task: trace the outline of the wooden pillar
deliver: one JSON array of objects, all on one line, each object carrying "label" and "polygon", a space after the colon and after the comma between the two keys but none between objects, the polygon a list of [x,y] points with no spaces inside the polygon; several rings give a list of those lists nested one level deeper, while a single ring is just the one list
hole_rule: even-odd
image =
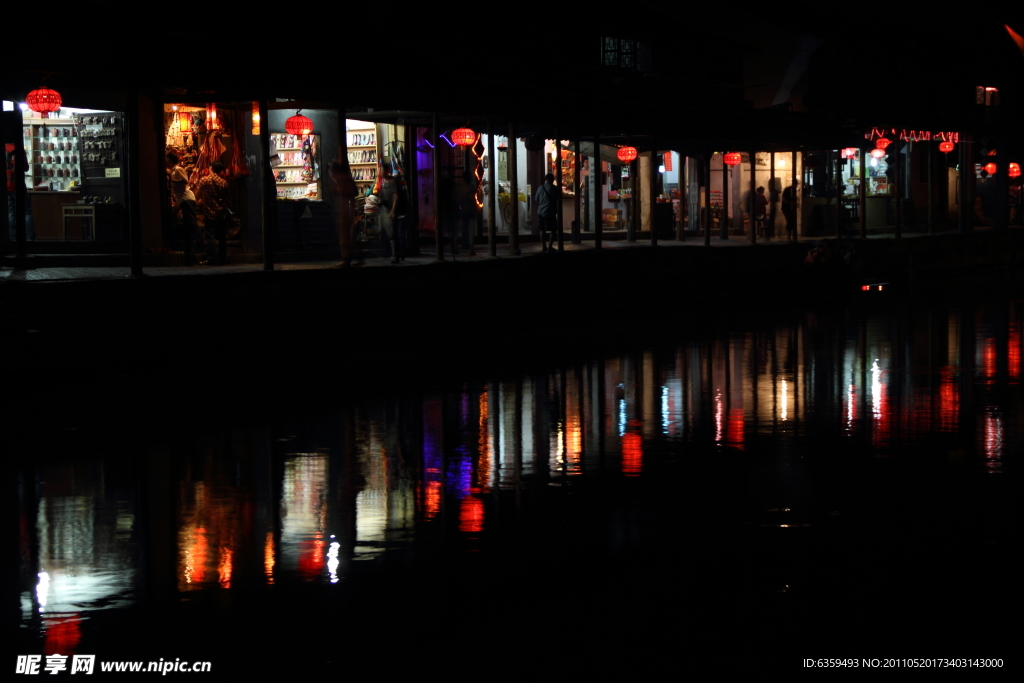
[{"label": "wooden pillar", "polygon": [[720,222],[720,239],[727,240],[729,229],[729,186],[731,179],[731,174],[732,166],[726,163],[723,155],[723,191],[722,198],[723,196],[722,218]]},{"label": "wooden pillar", "polygon": [[926,148],[927,178],[927,234],[932,235],[934,231],[933,209],[934,199],[933,170],[933,153],[934,143],[929,143]]},{"label": "wooden pillar", "polygon": [[895,159],[895,179],[894,196],[895,205],[894,209],[895,223],[895,238],[902,238],[902,156],[901,151],[902,141],[897,133],[896,139],[892,144],[896,146]]},{"label": "wooden pillar", "polygon": [[556,185],[559,189],[559,198],[556,207],[556,222],[558,249],[560,252],[564,251],[563,230],[563,201],[562,196],[563,180],[562,157],[562,150],[560,137],[561,131],[559,126],[556,126],[554,145],[556,153]]},{"label": "wooden pillar", "polygon": [[488,244],[489,254],[492,258],[496,256],[496,230],[498,195],[498,190],[496,180],[496,173],[497,159],[495,152],[493,125],[492,119],[488,118],[487,123],[488,145],[487,153],[489,158],[488,171]]},{"label": "wooden pillar", "polygon": [[592,170],[594,190],[593,207],[594,205],[595,237],[594,249],[602,249],[603,218],[602,213],[602,187],[601,183],[602,177],[602,163],[600,153],[600,134],[594,136],[594,167]]},{"label": "wooden pillar", "polygon": [[837,238],[843,238],[842,219],[842,190],[844,186],[842,179],[842,167],[844,163],[841,150],[837,150],[835,158],[835,182],[834,187],[835,191],[836,211],[835,226]]},{"label": "wooden pillar", "polygon": [[511,217],[509,239],[510,254],[514,256],[520,255],[519,238],[518,183],[517,142],[514,122],[510,122],[508,139],[509,161],[510,196]]},{"label": "wooden pillar", "polygon": [[[29,200],[25,183],[25,175],[32,167],[33,160],[28,160],[29,164],[27,168],[21,168],[26,159],[23,134],[23,118],[17,116],[20,112],[16,109],[11,115],[19,119],[17,127],[13,127],[13,138],[15,162],[15,168],[20,170],[14,173],[15,195],[15,263],[18,268],[26,268],[27,261],[26,209]],[[93,220],[93,235],[95,236],[96,225]],[[9,233],[4,235],[4,239],[9,238]],[[6,205],[3,211],[7,211]]]},{"label": "wooden pillar", "polygon": [[964,135],[960,148],[960,234],[968,234],[972,232],[974,219],[974,197],[975,171],[973,157],[973,142]]},{"label": "wooden pillar", "polygon": [[791,239],[795,243],[798,239],[798,234],[801,214],[800,209],[800,202],[801,192],[797,185],[798,176],[797,165],[798,153],[794,149],[792,157],[791,183],[794,188],[795,201],[794,212],[794,225],[788,228]]},{"label": "wooden pillar", "polygon": [[[139,110],[139,92],[131,88],[124,118],[127,129],[127,159],[126,170],[128,177],[126,185],[128,192],[127,208],[128,212],[130,251],[130,272],[133,277],[143,276],[142,252],[141,174],[139,168],[140,121]],[[20,141],[23,137],[17,134],[16,141]],[[95,239],[96,226],[93,226],[93,235]]]},{"label": "wooden pillar", "polygon": [[703,178],[704,186],[704,209],[700,212],[702,229],[705,246],[710,246],[712,220],[711,209],[711,196],[710,191],[711,169],[711,160],[713,153],[709,150],[704,156]]},{"label": "wooden pillar", "polygon": [[629,207],[630,213],[626,224],[627,230],[627,243],[635,243],[637,231],[641,229],[640,219],[641,189],[639,179],[640,158],[638,154],[637,158],[628,164],[630,171],[630,201],[624,204]]},{"label": "wooden pillar", "polygon": [[657,159],[658,155],[656,138],[652,137],[651,144],[652,148],[649,168],[648,183],[649,225],[651,234],[650,238],[652,246],[657,246],[658,242],[657,238],[656,219],[656,190],[658,174],[658,168]]},{"label": "wooden pillar", "polygon": [[751,244],[756,244],[757,239],[756,222],[756,152],[752,150],[749,152],[750,170],[750,232],[749,237]]},{"label": "wooden pillar", "polygon": [[685,224],[684,213],[687,204],[688,182],[686,176],[688,172],[688,165],[685,157],[681,152],[678,156],[679,166],[678,175],[679,181],[677,184],[679,188],[679,219],[676,237],[680,242],[684,239]]},{"label": "wooden pillar", "polygon": [[434,111],[432,115],[432,138],[431,142],[432,152],[433,207],[435,239],[435,260],[440,261],[444,260],[443,252],[442,219],[440,207],[440,158],[438,137],[440,133],[438,112]]},{"label": "wooden pillar", "polygon": [[866,209],[867,165],[867,149],[861,148],[859,152],[860,162],[860,180],[858,189],[859,211],[859,235],[861,239],[866,239],[867,235],[866,228],[866,217],[867,213]]},{"label": "wooden pillar", "polygon": [[274,248],[277,220],[277,207],[276,186],[269,157],[270,141],[268,107],[268,100],[262,98],[258,103],[260,119],[259,150],[261,202],[263,264],[263,271],[274,271]]},{"label": "wooden pillar", "polygon": [[767,190],[769,203],[768,206],[768,214],[766,222],[766,239],[768,236],[768,224],[771,224],[771,238],[775,238],[775,226],[777,202],[777,198],[775,187],[775,153],[773,150],[770,154],[769,184]]},{"label": "wooden pillar", "polygon": [[581,181],[580,168],[580,158],[581,152],[579,139],[574,141],[574,171],[573,175],[574,181],[574,215],[575,221],[572,233],[572,244],[581,244],[580,232],[583,230],[582,221],[582,210],[581,199],[583,194]]}]

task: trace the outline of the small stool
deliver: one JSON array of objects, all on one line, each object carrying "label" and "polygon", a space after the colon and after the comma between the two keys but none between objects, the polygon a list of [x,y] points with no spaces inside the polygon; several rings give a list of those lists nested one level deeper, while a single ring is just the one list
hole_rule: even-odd
[{"label": "small stool", "polygon": [[64,241],[67,241],[68,219],[79,219],[81,227],[82,241],[86,240],[95,241],[95,206],[91,205],[83,205],[74,204],[70,205],[63,205],[63,219]]}]

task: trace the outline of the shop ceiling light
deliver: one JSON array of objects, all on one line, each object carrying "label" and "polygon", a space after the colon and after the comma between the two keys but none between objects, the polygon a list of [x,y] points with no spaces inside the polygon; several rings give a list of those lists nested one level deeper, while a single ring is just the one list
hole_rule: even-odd
[{"label": "shop ceiling light", "polygon": [[260,124],[261,120],[260,118],[259,101],[252,101],[251,128],[252,136],[260,135]]},{"label": "shop ceiling light", "polygon": [[463,127],[454,130],[451,134],[452,141],[461,146],[472,146],[476,141],[476,132],[467,127]]},{"label": "shop ceiling light", "polygon": [[618,159],[624,163],[628,163],[636,159],[638,155],[636,148],[631,146],[626,146],[618,149],[617,154]]},{"label": "shop ceiling light", "polygon": [[724,161],[727,165],[732,166],[738,165],[741,161],[741,153],[728,153],[724,155]]},{"label": "shop ceiling light", "polygon": [[43,118],[49,118],[49,113],[58,111],[61,107],[62,101],[60,94],[54,90],[46,88],[39,88],[28,93],[26,97],[26,103],[28,108],[35,112],[43,114]]},{"label": "shop ceiling light", "polygon": [[301,110],[297,110],[295,116],[290,117],[286,120],[285,127],[287,133],[295,135],[311,135],[313,128],[313,123],[311,119],[300,114]]},{"label": "shop ceiling light", "polygon": [[1009,165],[1009,177],[1019,177],[1021,174],[1021,170],[1019,164],[1015,162],[1011,162]]},{"label": "shop ceiling light", "polygon": [[871,154],[874,158],[878,159],[886,156],[884,149],[877,148],[873,150],[872,149]]},{"label": "shop ceiling light", "polygon": [[876,140],[876,148],[885,150],[884,149],[892,142],[888,139],[883,137]]},{"label": "shop ceiling light", "polygon": [[944,153],[951,152],[955,147],[954,143],[948,141],[944,141],[939,144],[939,150]]}]

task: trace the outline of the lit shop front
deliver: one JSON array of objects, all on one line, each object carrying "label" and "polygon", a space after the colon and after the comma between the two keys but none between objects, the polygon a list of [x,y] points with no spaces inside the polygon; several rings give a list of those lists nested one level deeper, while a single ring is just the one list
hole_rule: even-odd
[{"label": "lit shop front", "polygon": [[[125,181],[126,144],[123,114],[119,111],[86,108],[81,105],[94,103],[74,101],[74,106],[65,106],[64,98],[54,90],[42,88],[28,93],[25,103],[4,103],[5,110],[20,110],[26,167],[24,180],[26,191],[25,213],[26,235],[34,251],[45,250],[40,244],[48,242],[106,243],[127,241],[127,223]],[[14,155],[14,144],[7,141],[7,154]]]}]

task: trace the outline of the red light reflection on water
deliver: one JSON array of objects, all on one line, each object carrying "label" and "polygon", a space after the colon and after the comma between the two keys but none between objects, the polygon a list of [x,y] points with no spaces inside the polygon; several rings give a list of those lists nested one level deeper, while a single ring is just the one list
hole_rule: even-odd
[{"label": "red light reflection on water", "polygon": [[1008,369],[1009,379],[1011,383],[1018,383],[1021,373],[1021,341],[1020,328],[1018,324],[1014,323],[1010,325],[1008,337]]},{"label": "red light reflection on water", "polygon": [[312,579],[319,578],[322,574],[322,569],[325,563],[325,554],[326,544],[322,537],[322,533],[318,532],[312,540],[303,540],[298,543],[299,553],[297,566],[298,572],[306,578]]},{"label": "red light reflection on water", "polygon": [[480,533],[483,531],[485,514],[483,502],[479,497],[480,489],[473,488],[471,494],[462,499],[460,507],[460,531],[466,533]]},{"label": "red light reflection on water", "polygon": [[44,641],[44,655],[50,655],[55,654],[70,655],[75,653],[81,639],[80,615],[75,612],[66,616],[47,618],[44,623],[45,632]]},{"label": "red light reflection on water", "polygon": [[740,450],[744,450],[744,412],[742,408],[731,408],[728,412],[728,416],[726,432],[726,443],[732,447]]},{"label": "red light reflection on water", "polygon": [[955,370],[948,366],[941,369],[940,374],[939,401],[939,428],[943,430],[952,431],[956,429],[959,418],[959,390],[956,383]]},{"label": "red light reflection on water", "polygon": [[622,436],[622,472],[628,476],[637,476],[641,474],[643,453],[642,446],[642,436],[639,432],[630,431]]}]

